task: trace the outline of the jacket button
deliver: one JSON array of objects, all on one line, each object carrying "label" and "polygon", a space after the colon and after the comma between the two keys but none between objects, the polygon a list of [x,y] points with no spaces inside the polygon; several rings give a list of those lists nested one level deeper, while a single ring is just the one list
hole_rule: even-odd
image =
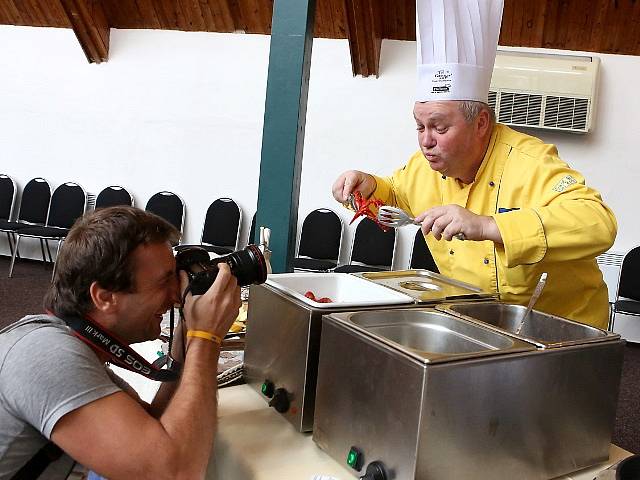
[{"label": "jacket button", "polygon": [[449,252],[450,255],[453,255],[454,253],[453,249],[452,251],[451,249]]},{"label": "jacket button", "polygon": [[487,265],[489,264],[489,260],[488,258],[484,258],[483,262],[486,266]]},{"label": "jacket button", "polygon": [[496,184],[492,181],[490,181],[489,184],[490,187],[494,187],[495,185]]}]

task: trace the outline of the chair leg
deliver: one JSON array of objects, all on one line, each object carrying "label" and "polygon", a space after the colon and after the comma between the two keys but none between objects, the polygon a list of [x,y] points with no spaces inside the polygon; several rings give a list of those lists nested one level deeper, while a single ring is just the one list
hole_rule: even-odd
[{"label": "chair leg", "polygon": [[615,323],[615,309],[612,305],[610,312],[609,324],[607,330],[609,331],[613,331]]},{"label": "chair leg", "polygon": [[12,257],[13,255],[13,245],[11,237],[10,232],[6,232],[10,249],[10,253]]},{"label": "chair leg", "polygon": [[19,252],[19,251],[16,246],[17,245],[16,240],[16,236],[15,232],[11,232],[11,237],[13,241],[14,247],[16,250],[16,256],[19,260],[21,258]]},{"label": "chair leg", "polygon": [[59,255],[60,250],[63,239],[59,240],[58,241],[56,252],[56,256],[53,262],[53,269],[51,279],[51,283],[54,280],[56,271],[57,264],[57,260]]},{"label": "chair leg", "polygon": [[15,248],[13,252],[11,261],[10,266],[9,274],[8,277],[12,279],[12,275],[15,261],[16,255],[18,251],[18,247],[20,239],[20,235],[18,234],[16,239]]},{"label": "chair leg", "polygon": [[40,243],[42,257],[43,263],[46,267],[46,258],[44,248],[43,239],[39,239]]},{"label": "chair leg", "polygon": [[46,249],[48,254],[49,262],[52,263],[53,263],[53,261],[51,253],[49,247],[48,240],[46,239],[45,238],[44,242],[46,246]]}]

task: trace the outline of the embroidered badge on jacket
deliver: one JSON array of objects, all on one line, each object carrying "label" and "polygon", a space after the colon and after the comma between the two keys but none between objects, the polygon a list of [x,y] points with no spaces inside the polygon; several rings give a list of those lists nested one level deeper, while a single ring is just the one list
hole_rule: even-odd
[{"label": "embroidered badge on jacket", "polygon": [[553,190],[557,192],[562,192],[568,188],[570,186],[577,183],[576,179],[570,175],[565,175],[553,188]]}]

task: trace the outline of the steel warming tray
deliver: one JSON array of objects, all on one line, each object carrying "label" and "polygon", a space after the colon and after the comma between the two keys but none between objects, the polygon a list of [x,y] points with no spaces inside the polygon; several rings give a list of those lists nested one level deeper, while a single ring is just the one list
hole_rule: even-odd
[{"label": "steel warming tray", "polygon": [[552,478],[607,460],[620,379],[624,342],[617,338],[546,349],[474,322],[429,308],[422,309],[332,313],[324,316],[318,370],[313,440],[335,460],[352,468],[355,476],[361,476],[373,461],[381,462],[387,474],[386,479],[453,480],[472,478],[476,480],[539,480]]},{"label": "steel warming tray", "polygon": [[409,270],[374,272],[362,272],[355,275],[366,279],[412,297],[418,303],[425,305],[439,303],[444,301],[467,300],[465,301],[495,299],[496,295],[464,282],[459,281],[428,270],[415,269]]},{"label": "steel warming tray", "polygon": [[[415,305],[411,297],[349,274],[339,273],[294,273],[270,275],[266,284],[251,286],[249,300],[244,360],[246,382],[264,395],[265,400],[278,411],[300,431],[311,431],[313,424],[313,417],[322,314],[357,309],[406,307]],[[309,289],[318,297],[329,297],[334,301],[330,303],[318,303],[307,298],[303,295]]]},{"label": "steel warming tray", "polygon": [[621,336],[612,332],[608,332],[594,327],[538,311],[532,310],[518,332],[521,322],[526,310],[525,306],[493,302],[485,303],[464,303],[444,304],[436,306],[437,309],[461,318],[484,325],[506,334],[535,344],[540,348],[555,348],[564,346],[605,341]]}]

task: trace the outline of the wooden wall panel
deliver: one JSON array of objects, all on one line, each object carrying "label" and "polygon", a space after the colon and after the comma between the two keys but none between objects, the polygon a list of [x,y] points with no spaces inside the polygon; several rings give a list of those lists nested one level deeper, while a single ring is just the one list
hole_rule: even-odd
[{"label": "wooden wall panel", "polygon": [[[595,52],[640,55],[640,0],[505,0],[503,23],[500,39],[501,45],[552,48]],[[170,29],[176,30],[228,32],[243,31],[249,33],[270,34],[274,0],[100,0],[109,27],[119,28]],[[70,28],[71,24],[61,5],[64,0],[0,0],[0,24],[61,27]],[[415,40],[415,0],[374,0],[372,4],[380,13],[381,37],[400,40]],[[317,0],[315,36],[330,38],[348,38],[348,32],[345,0]]]},{"label": "wooden wall panel", "polygon": [[71,25],[58,0],[0,0],[0,24],[31,26],[44,26],[70,28]]}]

